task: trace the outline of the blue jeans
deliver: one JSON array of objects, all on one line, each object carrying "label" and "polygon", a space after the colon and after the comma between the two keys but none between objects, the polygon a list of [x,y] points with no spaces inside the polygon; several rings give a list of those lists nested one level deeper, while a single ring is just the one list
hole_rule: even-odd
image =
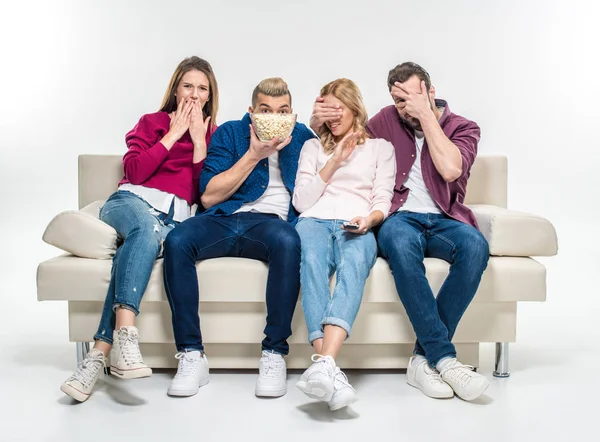
[{"label": "blue jeans", "polygon": [[[345,220],[324,220],[312,218],[300,218],[296,227],[301,239],[302,248],[300,273],[302,292],[302,305],[308,329],[310,343],[324,336],[323,325],[335,325],[344,329],[349,337],[361,303],[366,280],[377,258],[377,246],[374,234],[370,231],[363,235],[346,232],[339,227]],[[334,290],[330,294],[330,278],[336,271],[336,282]]]},{"label": "blue jeans", "polygon": [[[489,258],[489,247],[487,241],[476,228],[449,218],[441,214],[424,214],[408,212],[397,212],[388,218],[382,225],[378,233],[378,242],[381,253],[391,267],[397,290],[417,337],[414,354],[425,356],[432,367],[444,357],[456,357],[456,351],[451,341],[462,316],[475,295]],[[425,257],[439,258],[451,264],[449,273],[440,290],[436,300],[427,280],[423,261]]]},{"label": "blue jeans", "polygon": [[100,219],[114,228],[123,242],[114,255],[109,287],[98,330],[93,340],[101,340],[112,345],[116,318],[115,311],[117,307],[126,308],[138,315],[140,303],[145,291],[155,262],[160,252],[162,244],[168,234],[178,223],[173,220],[173,205],[169,214],[162,213],[154,209],[145,201],[131,192],[125,191],[117,191],[110,196],[100,211]]},{"label": "blue jeans", "polygon": [[291,323],[299,293],[300,239],[292,225],[280,219],[275,215],[247,212],[227,216],[199,215],[182,222],[166,239],[164,249],[164,284],[172,312],[172,321],[177,351],[194,350],[204,351],[199,318],[199,294],[196,261],[220,257],[240,257],[260,260],[269,264],[266,292],[267,317],[264,332],[266,336],[262,343],[262,349],[286,355],[290,350],[286,339],[292,334]]}]

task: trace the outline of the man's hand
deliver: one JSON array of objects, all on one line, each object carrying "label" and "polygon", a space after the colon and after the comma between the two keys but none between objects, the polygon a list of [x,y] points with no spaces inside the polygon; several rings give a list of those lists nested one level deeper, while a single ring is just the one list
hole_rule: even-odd
[{"label": "man's hand", "polygon": [[312,113],[310,121],[310,126],[312,130],[316,133],[318,133],[322,125],[329,121],[330,122],[339,121],[342,115],[342,111],[341,107],[337,105],[333,106],[325,105],[323,97],[317,97],[314,104]]},{"label": "man's hand", "polygon": [[424,81],[421,81],[419,93],[409,93],[399,82],[395,82],[391,89],[390,93],[399,110],[404,110],[411,116],[420,120],[428,116],[433,112],[431,102]]},{"label": "man's hand", "polygon": [[289,136],[283,140],[276,138],[268,142],[264,142],[260,141],[254,131],[254,130],[251,124],[250,127],[251,138],[250,147],[248,152],[251,156],[251,158],[257,162],[268,157],[274,153],[281,150],[291,142],[292,136]]}]

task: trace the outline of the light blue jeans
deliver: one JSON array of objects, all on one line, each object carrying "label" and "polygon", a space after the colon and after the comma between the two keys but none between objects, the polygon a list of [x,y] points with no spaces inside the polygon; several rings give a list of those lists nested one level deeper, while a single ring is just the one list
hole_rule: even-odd
[{"label": "light blue jeans", "polygon": [[[377,246],[374,234],[370,231],[363,235],[346,232],[340,228],[344,220],[324,220],[312,218],[300,218],[296,226],[301,240],[301,259],[300,274],[302,297],[302,305],[309,334],[308,339],[311,344],[315,339],[324,338],[324,325],[335,325],[344,329],[349,336],[361,303],[366,280],[377,258]],[[330,278],[336,271],[336,282],[334,290],[330,293]]]},{"label": "light blue jeans", "polygon": [[101,340],[112,345],[116,318],[115,311],[117,307],[126,308],[138,315],[140,303],[145,291],[155,262],[160,253],[163,242],[168,234],[178,223],[173,220],[173,205],[169,214],[161,213],[153,208],[143,199],[128,191],[117,191],[109,197],[100,212],[100,219],[114,228],[123,242],[114,256],[109,287],[98,330],[93,340]]}]

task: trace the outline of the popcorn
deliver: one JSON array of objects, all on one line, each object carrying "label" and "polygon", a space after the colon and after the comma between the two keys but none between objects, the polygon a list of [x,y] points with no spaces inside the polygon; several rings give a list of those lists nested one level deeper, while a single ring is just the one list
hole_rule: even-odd
[{"label": "popcorn", "polygon": [[251,115],[254,130],[258,138],[263,142],[268,142],[276,137],[282,140],[288,137],[293,130],[296,120],[297,114],[255,113]]}]

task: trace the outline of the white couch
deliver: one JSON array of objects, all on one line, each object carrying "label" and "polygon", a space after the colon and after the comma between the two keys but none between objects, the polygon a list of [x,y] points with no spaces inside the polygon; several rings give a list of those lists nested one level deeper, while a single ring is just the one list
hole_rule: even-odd
[{"label": "white couch", "polygon": [[[496,376],[508,376],[508,343],[516,340],[517,301],[544,301],[546,296],[546,268],[531,256],[550,256],[557,253],[557,239],[553,225],[539,216],[507,210],[507,158],[500,156],[480,156],[474,164],[468,186],[467,202],[476,214],[481,230],[490,243],[490,260],[475,298],[463,317],[453,339],[462,362],[479,367],[479,343],[496,342]],[[44,241],[72,252],[40,263],[37,273],[38,300],[68,301],[69,340],[77,343],[77,353],[80,360],[97,328],[110,277],[111,257],[117,245],[116,231],[96,218],[102,203],[115,189],[122,176],[121,155],[80,155],[79,160],[79,210],[62,213],[52,220],[44,234]],[[212,368],[256,368],[265,322],[264,296],[268,265],[258,261],[239,258],[220,258],[198,262],[197,267],[200,290],[201,326]],[[366,285],[362,306],[353,329],[353,334],[341,351],[338,364],[345,368],[405,368],[415,342],[415,335],[398,296],[390,270],[385,260],[379,257]],[[176,367],[170,310],[162,284],[162,258],[156,262],[137,320],[144,359],[151,367]],[[302,310],[299,302],[294,316],[288,368],[306,368],[311,353]],[[425,262],[429,281],[434,291],[438,291],[448,271],[448,263],[428,257]]]}]

